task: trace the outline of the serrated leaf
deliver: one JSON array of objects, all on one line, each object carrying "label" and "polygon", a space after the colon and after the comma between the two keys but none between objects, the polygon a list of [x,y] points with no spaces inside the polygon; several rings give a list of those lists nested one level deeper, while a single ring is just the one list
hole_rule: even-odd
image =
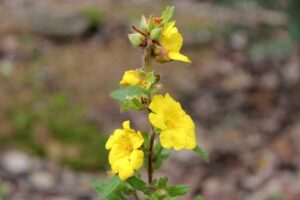
[{"label": "serrated leaf", "polygon": [[180,196],[187,194],[189,192],[190,188],[188,185],[177,185],[173,186],[170,186],[168,189],[169,194],[171,197]]},{"label": "serrated leaf", "polygon": [[137,176],[133,176],[129,178],[128,177],[127,181],[131,186],[137,190],[145,192],[147,192],[147,190],[146,183],[142,180],[141,179],[136,177]]},{"label": "serrated leaf", "polygon": [[144,88],[137,86],[131,86],[129,87],[123,88],[112,92],[110,95],[113,98],[118,100],[123,101],[127,99],[131,99],[135,97],[136,96],[146,94],[150,94],[152,93],[148,90]]},{"label": "serrated leaf", "polygon": [[198,145],[197,145],[195,149],[192,150],[197,153],[204,161],[209,162],[209,157],[207,153]]}]

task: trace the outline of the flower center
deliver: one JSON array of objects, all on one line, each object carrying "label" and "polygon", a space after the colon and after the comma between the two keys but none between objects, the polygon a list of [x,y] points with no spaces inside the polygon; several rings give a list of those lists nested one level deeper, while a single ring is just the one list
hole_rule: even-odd
[{"label": "flower center", "polygon": [[168,121],[167,119],[165,123],[169,129],[176,128],[177,127],[176,123],[172,120],[168,119]]},{"label": "flower center", "polygon": [[126,144],[125,149],[126,152],[131,152],[133,148],[134,147],[130,144]]}]

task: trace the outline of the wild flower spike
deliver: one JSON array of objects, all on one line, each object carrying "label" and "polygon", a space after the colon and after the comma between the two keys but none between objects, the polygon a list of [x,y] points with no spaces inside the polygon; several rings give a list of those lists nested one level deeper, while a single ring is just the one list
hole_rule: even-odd
[{"label": "wild flower spike", "polygon": [[149,106],[151,112],[149,115],[149,119],[152,125],[157,128],[161,130],[159,137],[161,144],[164,148],[169,149],[173,147],[176,150],[180,150],[184,148],[192,150],[196,147],[195,127],[193,122],[189,115],[188,116],[181,107],[181,105],[177,102],[167,93],[165,96],[159,95],[155,95],[152,100]]},{"label": "wild flower spike", "polygon": [[111,166],[113,174],[118,174],[121,180],[125,180],[134,175],[134,171],[139,169],[142,166],[144,157],[144,152],[138,149],[142,146],[144,141],[143,137],[140,131],[137,132],[130,128],[130,122],[126,120],[123,124],[123,129],[118,129],[114,131],[113,135],[110,136],[106,144],[106,149],[110,150],[109,155],[109,162]]}]

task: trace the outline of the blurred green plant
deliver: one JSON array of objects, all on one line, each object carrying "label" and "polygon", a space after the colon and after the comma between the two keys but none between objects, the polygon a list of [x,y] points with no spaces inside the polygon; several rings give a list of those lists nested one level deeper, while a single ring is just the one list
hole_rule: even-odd
[{"label": "blurred green plant", "polygon": [[300,11],[299,13],[300,5],[300,1],[298,0],[289,0],[288,3],[288,8],[287,10],[289,18],[289,24],[288,24],[290,36],[296,41],[299,43],[300,41]]},{"label": "blurred green plant", "polygon": [[[72,104],[66,93],[63,92],[52,95],[48,100],[44,100],[45,97],[37,98],[26,104],[17,106],[12,109],[10,113],[10,120],[14,128],[11,134],[0,135],[0,142],[2,147],[7,146],[14,146],[36,155],[43,157],[49,156],[63,164],[77,170],[88,169],[88,170],[105,169],[107,162],[107,153],[104,148],[106,138],[101,132],[100,127],[94,123],[90,122],[85,117],[84,109],[80,106]],[[46,102],[41,103],[39,99],[42,99]]]},{"label": "blurred green plant", "polygon": [[7,192],[4,186],[0,184],[0,198],[5,197],[7,194]]},{"label": "blurred green plant", "polygon": [[100,25],[102,21],[102,13],[100,9],[98,8],[93,7],[89,7],[84,9],[83,8],[82,13],[88,21],[90,26],[90,29],[94,29],[92,30],[99,28]]}]

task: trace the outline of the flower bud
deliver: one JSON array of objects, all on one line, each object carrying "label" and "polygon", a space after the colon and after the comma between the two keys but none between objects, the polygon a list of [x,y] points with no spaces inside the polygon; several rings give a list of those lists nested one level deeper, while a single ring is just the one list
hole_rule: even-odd
[{"label": "flower bud", "polygon": [[132,45],[136,47],[141,45],[143,43],[144,37],[144,36],[139,33],[135,33],[131,34],[128,34],[129,39]]},{"label": "flower bud", "polygon": [[159,198],[164,198],[168,196],[168,191],[164,189],[161,188],[157,190],[156,193]]},{"label": "flower bud", "polygon": [[161,30],[163,29],[159,28],[155,28],[151,30],[153,31],[150,32],[150,36],[152,40],[154,40],[159,41],[161,37]]},{"label": "flower bud", "polygon": [[144,32],[148,32],[148,28],[149,28],[147,21],[144,15],[141,17],[140,26],[140,30]]}]

